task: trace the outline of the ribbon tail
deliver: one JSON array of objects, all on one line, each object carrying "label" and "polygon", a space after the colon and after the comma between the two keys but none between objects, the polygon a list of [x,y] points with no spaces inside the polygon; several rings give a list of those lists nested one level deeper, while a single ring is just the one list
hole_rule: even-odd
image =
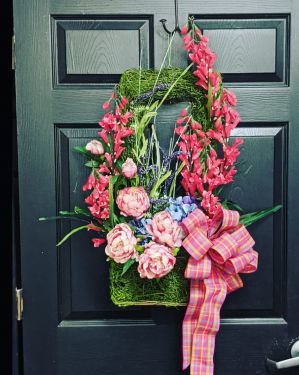
[{"label": "ribbon tail", "polygon": [[216,269],[213,269],[211,275],[208,279],[204,279],[201,283],[205,291],[200,311],[198,311],[198,319],[195,330],[193,331],[191,361],[190,375],[214,375],[214,364],[213,360],[216,335],[219,329],[220,323],[220,310],[227,294],[227,288],[226,283]]},{"label": "ribbon tail", "polygon": [[191,362],[192,350],[192,344],[193,336],[198,320],[201,306],[203,302],[205,293],[205,288],[203,283],[199,280],[195,279],[190,279],[190,290],[189,301],[182,326],[182,334],[183,366],[183,370],[189,367]]}]

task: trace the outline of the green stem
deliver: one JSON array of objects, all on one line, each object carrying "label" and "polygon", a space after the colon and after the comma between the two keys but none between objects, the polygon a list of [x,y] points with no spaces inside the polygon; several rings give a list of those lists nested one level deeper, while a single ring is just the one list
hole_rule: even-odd
[{"label": "green stem", "polygon": [[42,217],[37,220],[42,221],[55,220],[59,220],[63,219],[68,220],[80,221],[82,222],[89,223],[89,221],[87,220],[76,217],[68,216],[54,216],[52,217]]},{"label": "green stem", "polygon": [[[156,79],[153,88],[154,91],[155,89],[157,84],[162,70],[164,65],[170,49],[175,35],[175,33],[174,33],[171,38],[169,42],[168,47],[167,49],[161,65]],[[151,104],[154,96],[152,96],[149,101],[149,105]]]},{"label": "green stem", "polygon": [[71,231],[64,237],[63,237],[61,241],[56,245],[57,247],[61,245],[70,237],[74,234],[80,231],[80,230],[87,229],[88,227],[88,225],[84,225],[84,226],[77,227],[75,228]]},{"label": "green stem", "polygon": [[162,99],[157,107],[156,111],[160,108],[165,101],[169,95],[171,91],[173,88],[177,83],[190,69],[194,64],[193,62],[191,63],[190,63],[180,75],[169,88],[168,90]]}]

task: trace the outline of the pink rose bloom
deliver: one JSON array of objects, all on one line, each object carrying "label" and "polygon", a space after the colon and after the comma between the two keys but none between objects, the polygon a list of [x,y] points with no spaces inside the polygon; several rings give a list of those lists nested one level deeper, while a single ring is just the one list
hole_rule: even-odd
[{"label": "pink rose bloom", "polygon": [[134,217],[138,219],[144,216],[144,215],[149,208],[150,204],[149,198],[146,192],[143,187],[128,187],[119,191],[116,199],[116,203],[120,211],[123,216],[130,216]]},{"label": "pink rose bloom", "polygon": [[91,140],[86,146],[86,150],[90,151],[91,153],[96,155],[100,155],[104,153],[104,149],[101,143],[102,142],[100,142],[96,140]]},{"label": "pink rose bloom", "polygon": [[145,251],[139,256],[139,260],[138,271],[141,278],[146,278],[151,279],[156,278],[160,278],[164,276],[170,272],[173,268],[176,262],[176,258],[171,252],[169,248],[163,245],[159,244],[155,242],[149,242],[145,247]]},{"label": "pink rose bloom", "polygon": [[116,225],[107,235],[107,245],[105,249],[105,253],[117,263],[126,263],[130,258],[136,258],[137,252],[135,249],[135,245],[137,244],[137,240],[128,224],[122,223]]},{"label": "pink rose bloom", "polygon": [[162,211],[155,214],[152,220],[151,224],[146,226],[147,231],[153,236],[154,241],[158,242],[165,245],[169,246],[170,248],[179,247],[181,246],[183,237],[184,237],[184,233],[181,227],[177,221],[173,220],[169,212],[167,211]]},{"label": "pink rose bloom", "polygon": [[123,163],[122,168],[122,172],[123,176],[124,176],[129,179],[133,178],[136,175],[137,171],[137,167],[135,163],[131,158],[127,158],[125,162]]}]

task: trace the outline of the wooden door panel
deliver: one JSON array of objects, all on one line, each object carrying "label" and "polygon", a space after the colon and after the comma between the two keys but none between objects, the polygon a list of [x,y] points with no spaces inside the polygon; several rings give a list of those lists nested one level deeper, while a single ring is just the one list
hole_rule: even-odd
[{"label": "wooden door panel", "polygon": [[[281,202],[285,202],[286,197],[285,182],[285,149],[287,129],[286,124],[248,123],[242,125],[234,132],[234,136],[240,136],[244,138],[245,143],[242,147],[241,156],[239,160],[239,174],[233,184],[226,189],[225,195],[243,207],[246,212],[272,206]],[[285,216],[283,210],[274,217],[270,217],[251,227],[250,231],[256,242],[255,248],[259,251],[259,268],[255,274],[243,275],[244,283],[244,288],[229,296],[223,309],[229,311],[229,316],[253,316],[259,316],[262,311],[263,316],[280,316],[285,302],[282,292],[286,280],[282,265],[286,263],[285,232]],[[108,266],[105,260],[104,247],[94,249],[90,240],[92,234],[78,233],[58,251],[61,267],[59,272],[65,276],[59,276],[63,281],[68,273],[69,288],[63,287],[66,294],[71,294],[72,306],[72,313],[84,311],[98,313],[116,310],[109,299],[109,279]],[[69,210],[76,205],[81,205],[87,195],[82,189],[88,174],[88,169],[82,167],[84,158],[72,150],[76,145],[84,145],[97,134],[98,126],[86,127],[80,125],[63,127],[61,124],[57,129],[57,153],[59,169],[58,179],[56,185],[60,193],[59,210]],[[162,141],[162,146],[166,147],[176,119],[184,104],[167,106],[157,119],[158,133]],[[62,232],[58,235],[63,236],[72,228],[69,223],[62,222]],[[62,292],[61,300],[66,302],[67,296]],[[69,254],[66,259],[65,251]]]},{"label": "wooden door panel", "polygon": [[56,15],[51,17],[52,34],[53,80],[56,87],[66,84],[82,84],[87,86],[94,85],[117,83],[123,70],[134,67],[150,68],[154,66],[153,41],[153,15],[126,15],[122,16],[112,15],[86,15],[70,15],[64,16]]},{"label": "wooden door panel", "polygon": [[264,86],[268,84],[278,86],[287,84],[289,77],[289,35],[290,20],[288,14],[270,14],[265,15],[263,14],[226,14],[208,15],[204,16],[200,15],[194,15],[197,24],[209,38],[211,47],[216,52],[219,57],[215,65],[219,71],[223,73],[224,81],[228,83],[235,82],[244,83],[244,87],[249,84],[256,84]]},{"label": "wooden door panel", "polygon": [[[73,146],[86,144],[97,133],[97,123],[103,114],[101,104],[108,99],[114,84],[126,67],[160,67],[169,40],[158,20],[165,17],[170,30],[174,25],[173,0],[133,1],[61,0],[27,1],[14,0],[17,64],[16,73],[19,169],[21,260],[25,307],[23,323],[25,375],[68,375],[161,374],[170,375],[181,374],[181,324],[185,309],[146,307],[117,308],[110,302],[108,272],[103,248],[92,248],[90,233],[79,233],[59,250],[54,245],[73,225],[65,221],[58,223],[37,223],[38,217],[52,215],[60,209],[69,210],[75,205],[81,206],[85,195],[81,188],[89,171],[82,167],[83,158],[71,150]],[[227,297],[222,313],[221,328],[216,342],[215,375],[264,374],[264,357],[273,340],[297,336],[299,331],[297,316],[299,305],[296,265],[298,260],[296,217],[298,210],[297,142],[299,138],[298,105],[299,72],[295,70],[299,54],[299,25],[294,22],[299,16],[299,5],[294,1],[187,0],[179,3],[179,23],[184,24],[188,15],[193,15],[197,23],[210,38],[211,46],[218,54],[217,68],[224,73],[224,80],[236,93],[242,122],[233,135],[245,138],[239,165],[240,175],[226,191],[226,195],[243,207],[246,212],[282,203],[285,209],[248,229],[256,241],[256,248],[259,253],[259,270],[253,275],[242,275],[244,288]],[[166,106],[159,119],[159,134],[162,145],[166,147],[177,114],[184,103],[176,106]],[[188,62],[180,38],[175,37],[171,63],[184,67]]]}]

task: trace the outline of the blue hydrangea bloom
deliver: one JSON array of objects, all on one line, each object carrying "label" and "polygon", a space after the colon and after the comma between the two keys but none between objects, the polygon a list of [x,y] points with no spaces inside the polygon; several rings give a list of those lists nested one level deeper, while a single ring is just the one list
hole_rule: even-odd
[{"label": "blue hydrangea bloom", "polygon": [[127,224],[134,226],[136,229],[135,233],[137,234],[148,235],[149,235],[145,228],[145,225],[149,225],[152,221],[152,219],[148,219],[142,218],[140,219],[136,219],[129,221],[129,223]]},{"label": "blue hydrangea bloom", "polygon": [[185,218],[193,211],[198,207],[195,199],[189,196],[180,196],[176,198],[169,198],[169,202],[170,204],[168,208],[165,210],[169,211],[169,212],[173,219],[179,222],[183,220]]}]

